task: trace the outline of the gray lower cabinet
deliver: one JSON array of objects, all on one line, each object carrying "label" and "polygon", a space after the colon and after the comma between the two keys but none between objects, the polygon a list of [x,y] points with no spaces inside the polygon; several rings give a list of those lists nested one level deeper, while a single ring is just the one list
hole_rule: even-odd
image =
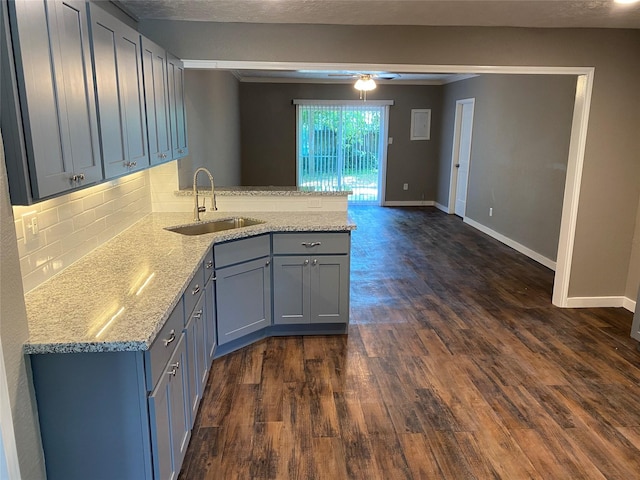
[{"label": "gray lower cabinet", "polygon": [[15,77],[10,79],[16,86],[11,95],[6,97],[8,85],[3,85],[3,97],[11,98],[13,116],[10,130],[21,134],[7,137],[7,159],[13,202],[25,204],[103,180],[100,151],[92,64],[91,60],[87,6],[83,0],[17,0],[8,3],[13,47],[9,54],[14,55]]},{"label": "gray lower cabinet", "polygon": [[[175,350],[167,365],[166,369],[155,389],[149,397],[149,407],[152,444],[152,451],[154,479],[159,480],[172,480],[178,477],[191,434],[191,414],[188,402],[188,386],[189,380],[186,366],[188,362],[185,337],[184,332],[180,336]],[[132,477],[116,477],[120,478],[134,478]]]},{"label": "gray lower cabinet", "polygon": [[221,345],[267,327],[271,324],[271,294],[270,267],[269,256],[229,267],[216,270],[216,296],[218,339],[218,344]]},{"label": "gray lower cabinet", "polygon": [[157,338],[147,351],[69,353],[30,355],[48,480],[83,480],[167,480],[177,478],[190,437],[192,419],[190,405],[187,345],[187,338],[184,332],[184,305],[181,299],[159,333]]},{"label": "gray lower cabinet", "polygon": [[212,276],[207,282],[205,291],[206,299],[205,305],[206,319],[205,326],[207,362],[208,368],[210,367],[215,355],[217,343],[217,332],[216,309],[215,286],[215,280]]},{"label": "gray lower cabinet", "polygon": [[113,178],[149,166],[146,111],[145,112],[144,89],[140,34],[91,2],[90,5],[92,53],[94,63],[101,147],[105,178]]},{"label": "gray lower cabinet", "polygon": [[191,425],[193,425],[204,390],[208,373],[208,356],[206,350],[206,336],[205,332],[207,320],[206,316],[207,314],[205,307],[206,301],[206,292],[203,292],[189,319],[185,328],[185,332],[187,339],[189,382],[190,409],[191,411]]},{"label": "gray lower cabinet", "polygon": [[270,239],[269,234],[245,239],[228,242],[214,246],[216,290],[217,330],[217,343],[221,345],[267,327],[271,324],[271,294]]},{"label": "gray lower cabinet", "polygon": [[[273,296],[274,324],[305,324],[348,323],[349,316],[350,260],[349,252],[350,238],[348,233],[297,233],[293,234],[274,234],[273,281]],[[306,254],[313,250],[313,255]],[[286,256],[285,252],[294,253]]]}]

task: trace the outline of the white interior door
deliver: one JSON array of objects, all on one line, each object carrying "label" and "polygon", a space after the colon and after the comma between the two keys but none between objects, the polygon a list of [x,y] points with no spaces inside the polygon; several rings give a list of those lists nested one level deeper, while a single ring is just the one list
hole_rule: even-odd
[{"label": "white interior door", "polygon": [[456,117],[455,122],[459,134],[454,136],[454,167],[457,171],[456,177],[455,200],[455,214],[462,217],[465,217],[471,150],[473,121],[474,107],[475,99],[458,100],[456,107]]}]

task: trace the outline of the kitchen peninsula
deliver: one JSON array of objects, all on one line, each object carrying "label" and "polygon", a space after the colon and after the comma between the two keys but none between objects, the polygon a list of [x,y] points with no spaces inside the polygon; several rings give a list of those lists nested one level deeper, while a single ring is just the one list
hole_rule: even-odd
[{"label": "kitchen peninsula", "polygon": [[[193,224],[193,212],[152,213],[46,282],[25,295],[31,336],[23,351],[31,356],[47,469],[50,478],[87,478],[156,479],[173,478],[179,471],[213,359],[270,335],[346,333],[348,328],[350,233],[355,227],[345,211],[313,211],[311,207],[304,211],[207,211],[200,225],[227,219],[251,219],[257,224],[197,235],[185,235],[166,228]],[[323,201],[325,194],[300,192],[292,195]],[[292,196],[290,190],[270,193],[276,197]],[[346,191],[335,195],[346,198]]]}]

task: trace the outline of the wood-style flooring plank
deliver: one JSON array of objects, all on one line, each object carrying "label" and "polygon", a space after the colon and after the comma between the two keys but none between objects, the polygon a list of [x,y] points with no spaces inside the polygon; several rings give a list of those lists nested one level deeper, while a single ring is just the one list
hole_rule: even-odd
[{"label": "wood-style flooring plank", "polygon": [[352,234],[350,327],[348,335],[268,338],[214,361],[179,480],[279,479],[283,480],[508,479],[639,479],[640,465],[640,354],[629,335],[632,315],[624,309],[558,309],[551,304],[553,272],[463,223],[460,219],[431,208],[354,207],[349,212],[359,228]]}]

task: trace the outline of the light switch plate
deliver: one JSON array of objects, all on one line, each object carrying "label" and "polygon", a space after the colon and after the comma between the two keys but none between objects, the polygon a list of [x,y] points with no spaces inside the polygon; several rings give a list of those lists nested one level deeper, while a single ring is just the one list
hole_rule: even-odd
[{"label": "light switch plate", "polygon": [[39,230],[37,210],[23,214],[22,216],[23,236],[25,245],[28,245],[32,243],[37,242],[37,238],[39,234]]}]

